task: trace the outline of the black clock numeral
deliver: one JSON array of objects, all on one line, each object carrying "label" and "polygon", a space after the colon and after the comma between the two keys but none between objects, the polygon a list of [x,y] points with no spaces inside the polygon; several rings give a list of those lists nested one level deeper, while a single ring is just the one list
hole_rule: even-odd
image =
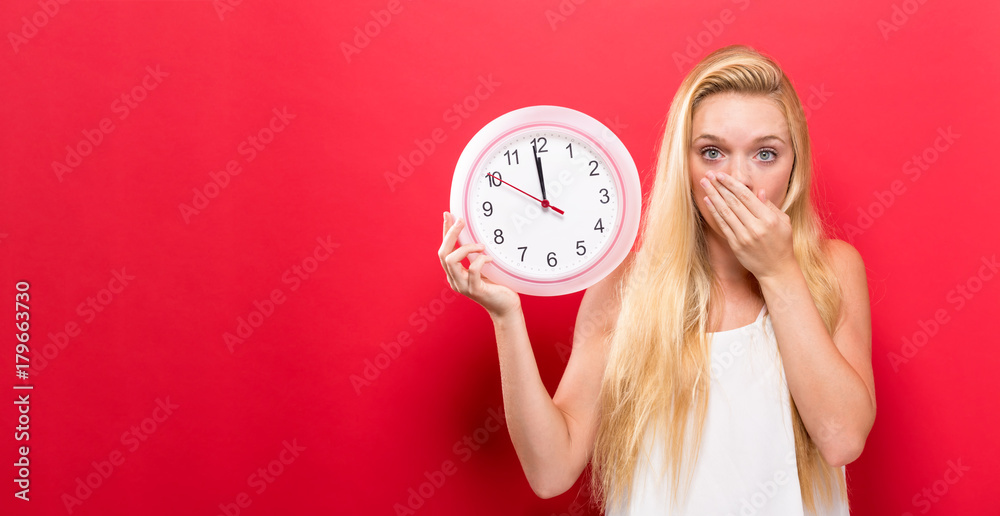
[{"label": "black clock numeral", "polygon": [[502,177],[499,171],[495,171],[486,174],[489,181],[490,187],[497,187],[501,186],[502,182],[501,181]]},{"label": "black clock numeral", "polygon": [[571,159],[573,158],[573,154],[572,143],[569,143],[566,147],[569,151],[569,155]]},{"label": "black clock numeral", "polygon": [[587,253],[586,252],[586,247],[583,245],[584,241],[582,240],[576,242],[577,254],[581,256],[582,256]]},{"label": "black clock numeral", "polygon": [[[519,164],[518,153],[517,149],[512,152],[511,151],[507,151],[503,154],[507,157],[508,165],[517,164]],[[513,164],[511,158],[513,155]]]},{"label": "black clock numeral", "polygon": [[557,265],[557,261],[556,257],[555,252],[550,252],[547,256],[547,262],[550,267],[554,267]]},{"label": "black clock numeral", "polygon": [[607,189],[603,188],[599,191],[603,194],[603,198],[600,202],[603,204],[607,204],[610,200],[609,193]]},{"label": "black clock numeral", "polygon": [[597,222],[594,227],[594,230],[599,230],[602,234],[604,231],[604,227],[602,221],[603,220],[599,218]]},{"label": "black clock numeral", "polygon": [[496,244],[501,244],[504,242],[504,238],[501,229],[496,229],[494,232],[494,240]]},{"label": "black clock numeral", "polygon": [[493,208],[491,202],[487,201],[486,200],[483,204],[484,215],[487,217],[491,216],[493,212]]},{"label": "black clock numeral", "polygon": [[589,176],[598,176],[598,175],[596,171],[598,167],[598,162],[595,160],[590,160],[589,165],[593,167],[590,172]]},{"label": "black clock numeral", "polygon": [[532,145],[537,147],[537,153],[549,152],[544,148],[548,140],[544,137],[539,137],[532,140]]},{"label": "black clock numeral", "polygon": [[521,250],[522,251],[521,258],[522,263],[524,261],[525,253],[527,248],[526,246],[524,247],[518,247],[517,249]]}]

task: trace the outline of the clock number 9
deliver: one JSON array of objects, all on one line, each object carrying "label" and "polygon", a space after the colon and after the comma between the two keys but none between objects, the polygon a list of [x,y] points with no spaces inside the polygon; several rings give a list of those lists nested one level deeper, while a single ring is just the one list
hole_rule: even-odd
[{"label": "clock number 9", "polygon": [[608,190],[606,188],[602,188],[600,191],[603,195],[603,199],[600,201],[602,204],[606,204],[610,201],[609,194]]},{"label": "clock number 9", "polygon": [[487,217],[491,216],[493,212],[493,208],[491,202],[487,201],[486,200],[483,204],[484,215]]}]

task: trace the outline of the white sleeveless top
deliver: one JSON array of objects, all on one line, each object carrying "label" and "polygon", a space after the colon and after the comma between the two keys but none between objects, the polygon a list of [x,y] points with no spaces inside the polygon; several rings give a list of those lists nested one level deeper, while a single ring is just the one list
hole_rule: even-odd
[{"label": "white sleeveless top", "polygon": [[[784,376],[770,317],[764,317],[766,305],[752,324],[740,328],[708,334],[711,348],[711,378],[708,404],[699,457],[694,469],[686,502],[672,511],[670,503],[672,487],[669,482],[662,447],[662,434],[653,439],[648,427],[635,472],[628,508],[608,507],[606,516],[805,516],[798,477],[788,389]],[[817,516],[849,516],[848,501],[836,498],[832,507],[818,507]]]}]

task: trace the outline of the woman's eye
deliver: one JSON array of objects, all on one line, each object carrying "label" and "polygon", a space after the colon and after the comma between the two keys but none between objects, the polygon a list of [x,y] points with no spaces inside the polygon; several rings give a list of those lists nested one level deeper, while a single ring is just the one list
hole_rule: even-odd
[{"label": "woman's eye", "polygon": [[770,150],[764,149],[759,152],[759,155],[763,161],[774,161],[776,158],[776,153]]},{"label": "woman's eye", "polygon": [[719,149],[711,148],[707,148],[702,151],[703,155],[707,158],[712,160],[717,159],[720,155]]}]

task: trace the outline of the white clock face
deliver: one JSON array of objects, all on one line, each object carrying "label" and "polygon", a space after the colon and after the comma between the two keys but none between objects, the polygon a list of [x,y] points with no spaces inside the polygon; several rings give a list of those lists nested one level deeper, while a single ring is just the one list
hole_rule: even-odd
[{"label": "white clock face", "polygon": [[560,128],[537,126],[502,137],[487,150],[475,169],[467,193],[468,222],[476,240],[483,243],[496,266],[525,278],[554,279],[573,275],[599,260],[607,252],[619,229],[621,216],[621,193],[616,175],[608,160],[588,138]]}]

